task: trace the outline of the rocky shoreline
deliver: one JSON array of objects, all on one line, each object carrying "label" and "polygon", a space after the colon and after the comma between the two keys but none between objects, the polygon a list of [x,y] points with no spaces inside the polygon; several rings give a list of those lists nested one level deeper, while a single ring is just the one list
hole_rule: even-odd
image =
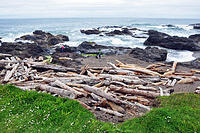
[{"label": "rocky shoreline", "polygon": [[[165,62],[167,58],[167,51],[161,48],[165,48],[177,50],[185,50],[194,51],[195,53],[196,60],[184,63],[180,63],[188,67],[193,67],[199,69],[200,65],[198,64],[200,49],[200,34],[191,35],[187,38],[185,37],[171,36],[167,34],[152,30],[146,31],[131,27],[109,26],[105,27],[99,27],[95,29],[89,30],[81,30],[80,32],[87,35],[96,34],[102,36],[115,36],[117,35],[130,36],[134,37],[139,36],[134,33],[135,30],[142,32],[142,35],[145,35],[144,38],[147,38],[143,45],[149,46],[144,49],[139,48],[119,47],[112,46],[100,45],[94,42],[89,42],[85,41],[80,44],[76,47],[71,47],[67,45],[63,45],[63,50],[61,50],[60,44],[70,40],[68,36],[59,34],[60,35],[54,35],[50,33],[39,30],[34,31],[32,35],[25,35],[15,39],[15,42],[0,42],[1,44],[0,49],[0,53],[9,54],[23,58],[29,57],[50,56],[54,58],[55,63],[61,64],[65,66],[70,66],[70,64],[77,66],[81,66],[81,61],[75,60],[80,58],[84,59],[86,57],[93,55],[94,56],[98,54],[100,50],[104,56],[113,55],[113,56],[126,54],[133,58],[136,58],[148,62],[159,62],[157,61]],[[64,63],[69,61],[58,60],[61,57],[66,57],[71,58],[73,63]],[[108,31],[102,30],[106,28],[110,28],[113,30]],[[158,45],[160,48],[153,47]]]}]

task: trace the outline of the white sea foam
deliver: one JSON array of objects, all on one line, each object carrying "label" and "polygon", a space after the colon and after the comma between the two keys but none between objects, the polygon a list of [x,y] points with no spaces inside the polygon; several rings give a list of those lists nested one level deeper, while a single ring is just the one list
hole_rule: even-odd
[{"label": "white sea foam", "polygon": [[173,61],[184,62],[191,61],[195,59],[196,58],[192,56],[193,54],[193,52],[189,51],[180,51],[172,50],[168,50],[167,62],[168,61]]},{"label": "white sea foam", "polygon": [[55,46],[67,45],[71,47],[76,47],[81,43],[77,41],[68,41],[66,42],[60,43]]},{"label": "white sea foam", "polygon": [[33,34],[29,32],[25,33],[17,33],[19,34],[10,33],[5,37],[4,37],[1,39],[3,43],[4,42],[14,42],[16,38],[18,38],[24,35]]},{"label": "white sea foam", "polygon": [[188,30],[192,30],[193,28],[193,26],[187,25],[175,25],[178,27],[188,31]]}]

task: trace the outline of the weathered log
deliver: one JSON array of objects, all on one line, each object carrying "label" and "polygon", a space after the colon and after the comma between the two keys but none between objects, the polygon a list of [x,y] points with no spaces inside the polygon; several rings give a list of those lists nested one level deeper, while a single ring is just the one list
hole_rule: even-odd
[{"label": "weathered log", "polygon": [[4,79],[5,82],[8,82],[16,70],[19,65],[19,63],[17,63],[17,65],[16,63],[11,71],[7,71],[7,72]]},{"label": "weathered log", "polygon": [[47,85],[42,84],[38,86],[40,87],[39,88],[44,91],[47,91],[48,92],[57,94],[63,97],[68,97],[66,98],[75,99],[77,96],[75,94],[70,91],[69,91],[55,87],[54,87]]},{"label": "weathered log", "polygon": [[57,80],[52,84],[54,84],[59,87],[69,91],[77,95],[78,96],[84,95],[82,94],[84,93],[79,92],[68,86],[61,82],[62,81]]},{"label": "weathered log", "polygon": [[193,73],[200,74],[200,70],[197,70],[191,69],[192,74]]},{"label": "weathered log", "polygon": [[88,65],[87,65],[81,68],[81,70],[80,75],[84,75],[86,72],[88,68]]},{"label": "weathered log", "polygon": [[133,89],[126,88],[122,87],[119,87],[112,85],[110,87],[111,92],[112,91],[114,91],[126,94],[138,95],[147,97],[152,98],[156,98],[154,97],[160,96],[160,94],[151,92],[144,91]]},{"label": "weathered log", "polygon": [[166,64],[162,63],[158,63],[156,64],[151,64],[146,67],[146,69],[150,69],[162,66],[166,66]]},{"label": "weathered log", "polygon": [[175,73],[176,67],[178,62],[174,61],[173,65],[171,69],[172,70],[163,74],[163,77],[166,77]]},{"label": "weathered log", "polygon": [[147,69],[146,68],[138,67],[134,67],[126,65],[120,65],[121,69],[126,70],[128,70],[142,73],[154,76],[160,76],[162,75],[158,73]]},{"label": "weathered log", "polygon": [[126,70],[119,70],[115,69],[117,70],[111,70],[107,73],[111,74],[124,75],[135,75],[134,72]]},{"label": "weathered log", "polygon": [[104,85],[104,81],[101,81],[101,82],[93,86],[98,88]]},{"label": "weathered log", "polygon": [[89,77],[96,77],[94,74],[87,70],[87,73]]},{"label": "weathered log", "polygon": [[92,98],[96,101],[101,101],[103,99],[101,97],[96,95],[97,94],[92,93],[90,94]]},{"label": "weathered log", "polygon": [[76,72],[78,71],[74,68],[69,68],[62,66],[53,64],[49,65],[51,64],[39,65],[35,64],[31,66],[33,67],[31,68],[37,69],[52,70],[60,72],[68,72],[69,71]]},{"label": "weathered log", "polygon": [[0,53],[0,58],[11,57],[13,56],[9,54],[4,54]]},{"label": "weathered log", "polygon": [[77,84],[68,83],[66,84],[70,86],[82,88],[87,91],[95,94],[102,97],[107,99],[108,100],[112,101],[118,104],[120,104],[121,103],[119,99],[112,96],[107,93],[106,93],[102,90],[100,88],[88,86],[89,85]]},{"label": "weathered log", "polygon": [[133,101],[131,100],[136,101],[144,105],[149,105],[150,101],[147,99],[142,97],[134,96],[124,96],[120,97],[128,100],[129,100]]},{"label": "weathered log", "polygon": [[109,102],[108,103],[112,109],[113,110],[124,114],[125,112],[125,111],[122,107],[115,104],[116,103]]},{"label": "weathered log", "polygon": [[116,81],[123,82],[127,84],[135,84],[135,85],[139,84],[142,85],[140,84],[145,85],[148,84],[143,80],[136,78],[132,76],[128,76],[116,75],[104,74],[100,74],[99,77],[106,78],[111,78],[112,81]]},{"label": "weathered log", "polygon": [[124,82],[115,81],[111,81],[110,84],[114,84],[117,85],[115,84],[122,86],[127,87],[129,86],[123,83]]},{"label": "weathered log", "polygon": [[160,92],[160,96],[163,96],[164,94],[163,89],[160,87],[159,86]]},{"label": "weathered log", "polygon": [[60,77],[78,77],[87,78],[88,76],[77,74],[73,74],[60,72],[57,72],[56,75]]},{"label": "weathered log", "polygon": [[123,117],[124,115],[116,111],[110,110],[111,109],[107,109],[100,107],[95,107],[96,110],[103,111],[110,114],[120,117]]},{"label": "weathered log", "polygon": [[177,82],[179,84],[190,84],[194,82],[196,80],[192,78],[186,78],[184,79],[183,79]]},{"label": "weathered log", "polygon": [[193,76],[195,74],[193,73],[174,73],[174,75],[187,76]]},{"label": "weathered log", "polygon": [[149,87],[141,85],[136,85],[135,87],[140,90],[146,90],[153,91],[157,91],[157,89],[153,87]]},{"label": "weathered log", "polygon": [[85,108],[89,110],[92,110],[92,108],[88,106],[88,105],[81,101],[74,99],[74,100],[78,102]]}]

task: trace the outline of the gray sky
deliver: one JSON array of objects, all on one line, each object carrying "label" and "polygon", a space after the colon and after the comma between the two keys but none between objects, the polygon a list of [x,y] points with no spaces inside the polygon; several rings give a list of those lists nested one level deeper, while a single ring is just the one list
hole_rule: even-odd
[{"label": "gray sky", "polygon": [[0,0],[0,18],[57,18],[62,17],[60,18],[71,17],[129,17],[152,18],[200,18],[200,0]]}]

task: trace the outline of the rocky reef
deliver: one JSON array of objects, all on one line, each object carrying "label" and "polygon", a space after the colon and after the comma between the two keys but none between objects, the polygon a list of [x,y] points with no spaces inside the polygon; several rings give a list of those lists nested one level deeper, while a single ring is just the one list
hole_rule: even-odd
[{"label": "rocky reef", "polygon": [[144,43],[144,45],[151,46],[157,46],[166,48],[170,49],[179,50],[183,50],[196,51],[200,51],[200,47],[199,42],[196,41],[199,39],[196,39],[200,36],[191,37],[187,38],[185,37],[171,36],[167,34],[152,30],[150,30],[148,31],[149,37]]}]

